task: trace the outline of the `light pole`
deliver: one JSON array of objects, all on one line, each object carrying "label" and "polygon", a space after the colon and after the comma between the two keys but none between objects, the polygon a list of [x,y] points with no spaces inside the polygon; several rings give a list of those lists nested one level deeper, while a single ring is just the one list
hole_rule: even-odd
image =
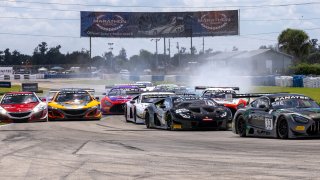
[{"label": "light pole", "polygon": [[156,45],[156,54],[158,54],[158,41],[160,41],[160,38],[154,38],[156,39],[151,39],[151,41],[155,41]]},{"label": "light pole", "polygon": [[155,41],[156,45],[156,54],[155,52],[156,56],[156,67],[158,67],[158,41],[160,41],[160,38],[154,38],[156,39],[151,39],[151,41]]},{"label": "light pole", "polygon": [[111,43],[107,43],[109,47],[108,50],[109,48],[109,52],[111,52],[110,57],[111,69],[114,70],[114,68],[113,65],[114,67],[113,62],[113,58],[111,56],[113,48],[112,45],[113,47],[114,43],[109,42]]}]

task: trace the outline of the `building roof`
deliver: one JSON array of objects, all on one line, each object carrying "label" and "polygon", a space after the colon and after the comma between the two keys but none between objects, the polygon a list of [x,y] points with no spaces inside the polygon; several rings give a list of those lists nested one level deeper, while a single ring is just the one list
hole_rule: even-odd
[{"label": "building roof", "polygon": [[234,57],[238,55],[247,52],[245,51],[233,51],[229,52],[223,52],[210,56],[207,58],[206,58],[207,60],[212,59],[216,59],[220,60],[229,59]]},{"label": "building roof", "polygon": [[207,60],[220,60],[237,59],[248,59],[253,57],[256,56],[263,54],[269,51],[270,51],[281,54],[288,57],[293,58],[293,56],[287,54],[282,52],[271,50],[273,49],[256,49],[258,50],[244,51],[240,51],[224,52],[216,54],[207,58]]}]

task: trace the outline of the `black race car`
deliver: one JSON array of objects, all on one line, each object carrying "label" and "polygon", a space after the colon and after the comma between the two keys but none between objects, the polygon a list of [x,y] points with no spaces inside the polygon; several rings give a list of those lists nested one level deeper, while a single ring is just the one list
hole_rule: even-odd
[{"label": "black race car", "polygon": [[188,97],[178,96],[170,96],[156,102],[148,106],[145,116],[145,123],[147,128],[157,128],[173,130],[182,129],[210,128],[225,130],[228,128],[227,122],[232,118],[231,111],[227,108],[218,104],[212,100],[208,99],[186,96]]},{"label": "black race car", "polygon": [[315,101],[308,97],[300,94],[278,93],[280,94],[272,94],[259,97],[253,101],[244,109],[239,109],[234,116],[232,123],[232,128],[233,132],[240,135],[241,137],[250,136],[277,137],[283,139],[290,138],[320,136],[320,106]]}]

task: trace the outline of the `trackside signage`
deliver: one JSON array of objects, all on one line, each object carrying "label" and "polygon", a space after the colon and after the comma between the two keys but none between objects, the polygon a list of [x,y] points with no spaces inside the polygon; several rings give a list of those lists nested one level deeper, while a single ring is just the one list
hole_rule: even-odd
[{"label": "trackside signage", "polygon": [[213,36],[239,35],[239,10],[226,10],[224,11],[207,11],[185,12],[95,12],[81,11],[81,37],[143,37],[147,38],[156,37],[187,37],[194,36],[192,37]]},{"label": "trackside signage", "polygon": [[11,88],[11,82],[4,81],[0,81],[0,87],[3,88]]},{"label": "trackside signage", "polygon": [[13,73],[13,67],[0,67],[0,75],[12,75]]},{"label": "trackside signage", "polygon": [[38,83],[22,83],[22,91],[27,92],[38,92]]}]

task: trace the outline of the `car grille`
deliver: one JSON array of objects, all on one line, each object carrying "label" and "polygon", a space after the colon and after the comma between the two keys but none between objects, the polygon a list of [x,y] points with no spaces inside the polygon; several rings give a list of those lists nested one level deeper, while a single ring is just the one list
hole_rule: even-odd
[{"label": "car grille", "polygon": [[65,114],[70,115],[82,115],[88,110],[86,109],[69,109],[67,110],[62,110]]},{"label": "car grille", "polygon": [[9,115],[13,117],[20,118],[25,117],[31,114],[31,112],[19,112],[15,113],[9,113]]},{"label": "car grille", "polygon": [[320,132],[320,118],[316,119],[312,119],[315,121],[307,130],[307,133],[311,135],[319,134]]},{"label": "car grille", "polygon": [[198,127],[203,128],[217,128],[218,126],[218,125],[217,121],[212,121],[208,122],[199,122]]},{"label": "car grille", "polygon": [[113,113],[124,113],[124,104],[118,104],[116,105],[115,105],[110,108],[110,112]]}]

